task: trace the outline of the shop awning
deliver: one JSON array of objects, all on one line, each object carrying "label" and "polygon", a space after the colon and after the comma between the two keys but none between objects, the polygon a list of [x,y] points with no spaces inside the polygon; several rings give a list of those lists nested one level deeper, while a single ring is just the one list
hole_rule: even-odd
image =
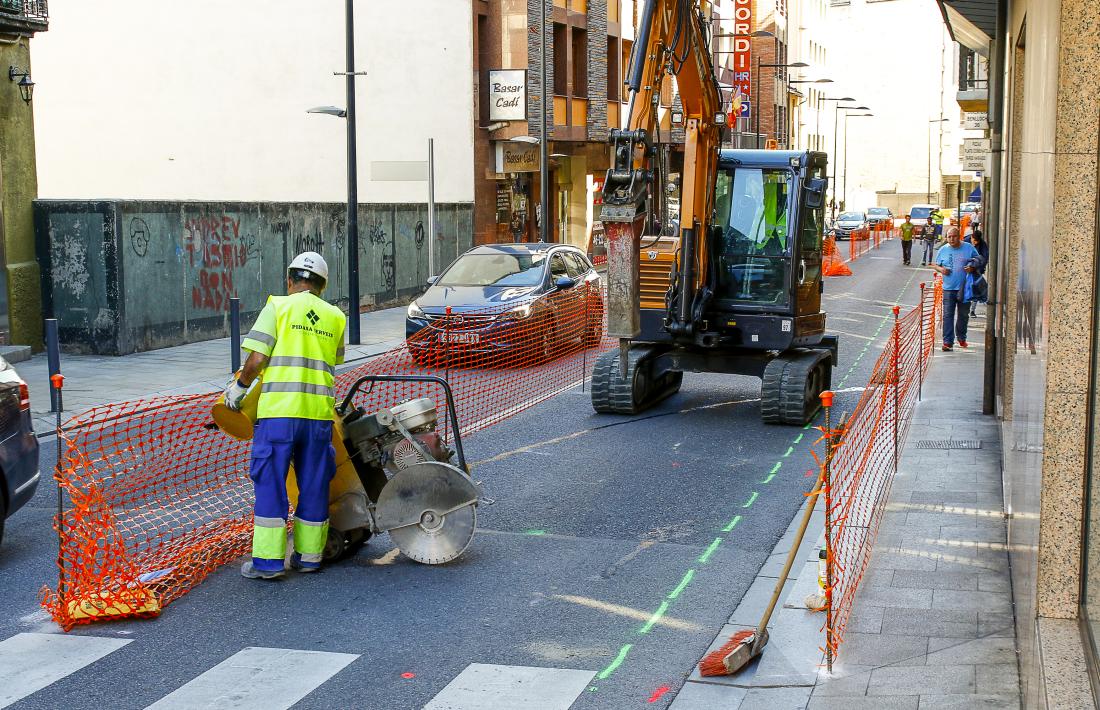
[{"label": "shop awning", "polygon": [[981,55],[988,58],[989,45],[996,31],[997,0],[937,0],[945,23],[948,27],[952,37],[955,41]]},{"label": "shop awning", "polygon": [[968,196],[968,202],[980,202],[982,195],[981,187],[977,186]]}]

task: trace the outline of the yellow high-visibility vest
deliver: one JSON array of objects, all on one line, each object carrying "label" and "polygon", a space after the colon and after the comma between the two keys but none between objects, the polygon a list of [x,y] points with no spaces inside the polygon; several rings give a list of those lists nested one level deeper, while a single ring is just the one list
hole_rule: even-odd
[{"label": "yellow high-visibility vest", "polygon": [[258,419],[282,417],[322,420],[332,419],[335,400],[335,366],[343,362],[346,318],[341,310],[306,290],[289,296],[271,296],[242,344],[242,348],[269,356],[269,363],[264,371],[257,412]]}]

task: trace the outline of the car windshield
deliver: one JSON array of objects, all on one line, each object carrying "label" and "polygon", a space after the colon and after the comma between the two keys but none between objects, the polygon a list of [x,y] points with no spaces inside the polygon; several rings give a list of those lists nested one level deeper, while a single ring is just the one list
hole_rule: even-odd
[{"label": "car windshield", "polygon": [[841,221],[860,221],[864,218],[862,213],[854,212],[844,212],[840,214],[838,219]]},{"label": "car windshield", "polygon": [[911,219],[927,219],[933,209],[929,207],[913,207],[909,212]]},{"label": "car windshield", "polygon": [[787,302],[786,274],[789,267],[788,219],[790,210],[791,176],[790,170],[740,168],[733,170],[720,170],[716,184],[714,225],[721,228],[723,237],[716,241],[715,248],[719,269],[718,297],[744,302],[764,304],[783,304]]},{"label": "car windshield", "polygon": [[868,213],[872,215],[888,215],[890,211],[886,208],[869,208]]},{"label": "car windshield", "polygon": [[436,283],[441,286],[500,286],[505,287],[536,286],[542,283],[544,276],[545,254],[539,253],[525,254],[499,253],[486,253],[476,254],[468,253],[458,258]]}]

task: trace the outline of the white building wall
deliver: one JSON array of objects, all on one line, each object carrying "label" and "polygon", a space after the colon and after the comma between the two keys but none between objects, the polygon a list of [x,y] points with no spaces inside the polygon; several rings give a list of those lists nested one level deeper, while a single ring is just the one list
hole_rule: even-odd
[{"label": "white building wall", "polygon": [[[858,105],[868,105],[875,117],[849,119],[847,165],[847,207],[860,210],[876,204],[876,190],[895,190],[900,193],[926,193],[930,167],[932,192],[938,191],[942,143],[942,174],[959,174],[960,110],[956,102],[957,70],[953,65],[952,43],[935,3],[930,0],[851,0],[850,4],[832,4],[828,9],[829,37],[829,93],[834,96],[852,96]],[[843,188],[843,118],[835,156],[830,149],[830,161],[840,160],[836,188],[839,199]],[[931,124],[931,158],[929,162],[929,120],[949,119],[941,124]],[[831,145],[832,110],[829,106],[829,140]],[[936,126],[944,126],[941,137]]]},{"label": "white building wall", "polygon": [[[315,105],[345,105],[344,77],[332,74],[344,68],[344,4],[336,0],[316,0],[306,3],[283,0],[194,0],[172,3],[159,0],[51,0],[51,31],[36,38],[32,50],[40,197],[49,198],[115,198],[274,201],[346,201],[346,129],[343,119],[304,112]],[[472,78],[472,13],[470,0],[420,0],[415,3],[356,3],[356,68],[369,73],[357,79],[359,194],[360,202],[427,202],[425,183],[372,181],[372,161],[426,161],[428,137],[435,139],[437,201],[473,202],[474,105]]]}]

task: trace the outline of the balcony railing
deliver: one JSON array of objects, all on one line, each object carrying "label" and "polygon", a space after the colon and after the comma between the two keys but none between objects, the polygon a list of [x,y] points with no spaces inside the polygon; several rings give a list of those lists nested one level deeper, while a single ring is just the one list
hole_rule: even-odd
[{"label": "balcony railing", "polygon": [[36,29],[44,28],[48,22],[48,13],[47,0],[0,0],[0,28],[10,25],[23,26]]}]

